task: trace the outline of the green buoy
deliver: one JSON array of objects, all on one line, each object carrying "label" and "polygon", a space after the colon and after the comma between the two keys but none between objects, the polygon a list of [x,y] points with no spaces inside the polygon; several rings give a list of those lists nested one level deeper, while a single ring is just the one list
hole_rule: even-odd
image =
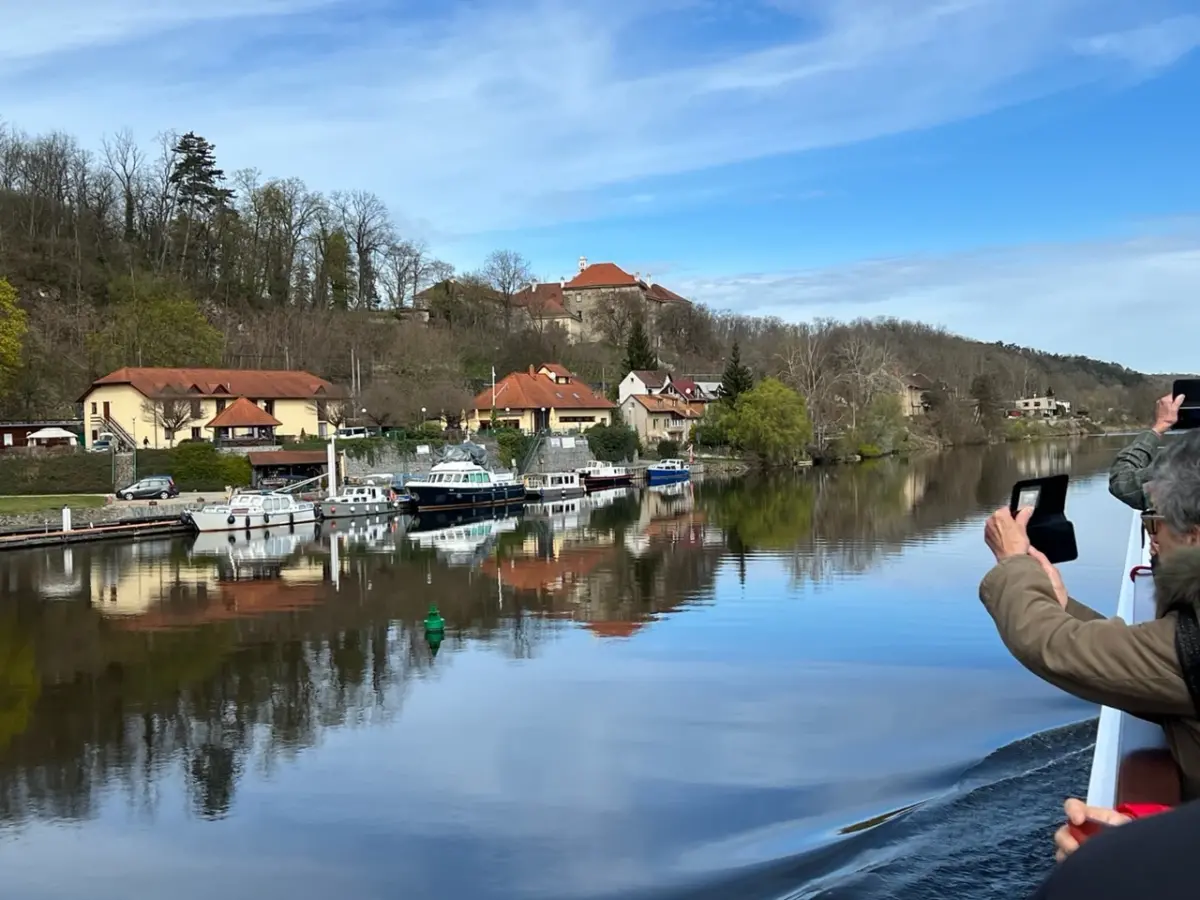
[{"label": "green buoy", "polygon": [[438,610],[436,604],[431,604],[428,614],[424,620],[424,629],[427,635],[432,634],[442,635],[445,629],[445,622]]}]

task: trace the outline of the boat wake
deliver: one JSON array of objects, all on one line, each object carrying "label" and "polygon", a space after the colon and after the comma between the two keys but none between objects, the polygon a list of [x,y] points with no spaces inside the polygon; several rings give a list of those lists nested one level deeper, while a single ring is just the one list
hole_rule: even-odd
[{"label": "boat wake", "polygon": [[948,791],[921,802],[843,827],[836,839],[820,847],[708,884],[652,894],[654,900],[715,900],[735,897],[745,900],[874,900],[878,898],[921,900],[950,897],[961,900],[1027,896],[1053,866],[1052,831],[1061,823],[1062,801],[1068,796],[1084,796],[1097,724],[1094,719],[1030,736],[1000,749],[967,770]]}]

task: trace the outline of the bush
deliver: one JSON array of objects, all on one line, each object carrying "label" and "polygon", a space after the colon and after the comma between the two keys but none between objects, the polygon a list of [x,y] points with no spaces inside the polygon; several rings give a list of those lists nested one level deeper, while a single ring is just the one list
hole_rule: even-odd
[{"label": "bush", "polygon": [[524,461],[535,438],[524,434],[519,430],[511,428],[499,428],[491,432],[499,447],[499,461],[502,466],[520,466]]},{"label": "bush", "polygon": [[28,495],[82,493],[112,493],[112,459],[109,453],[89,453],[78,451],[74,452],[25,455],[12,452],[6,454],[0,468],[0,495]]},{"label": "bush", "polygon": [[589,448],[597,460],[615,463],[631,460],[640,448],[637,432],[624,425],[600,425],[594,426],[586,432]]},{"label": "bush", "polygon": [[159,474],[171,476],[181,491],[219,491],[228,486],[244,486],[250,483],[251,471],[248,459],[245,455],[220,453],[211,443],[184,443],[170,450],[142,450],[137,452],[137,474],[139,478]]},{"label": "bush", "polygon": [[657,447],[657,454],[660,459],[678,458],[680,449],[679,443],[673,440],[667,439],[663,439],[658,442]]}]

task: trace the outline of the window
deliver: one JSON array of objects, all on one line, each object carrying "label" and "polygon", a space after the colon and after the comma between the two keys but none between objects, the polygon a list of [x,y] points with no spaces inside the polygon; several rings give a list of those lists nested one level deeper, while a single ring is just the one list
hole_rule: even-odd
[{"label": "window", "polygon": [[14,443],[14,439],[12,434],[6,432],[3,436],[3,446],[7,447],[11,447]]},{"label": "window", "polygon": [[196,440],[200,440],[202,438],[201,429],[202,428],[194,427],[191,430],[191,435],[192,439]]},{"label": "window", "polygon": [[316,403],[316,412],[318,421],[323,424],[328,421],[328,405],[326,400],[318,400]]},{"label": "window", "polygon": [[98,439],[98,431],[94,429],[91,432],[91,439],[94,444]]},{"label": "window", "polygon": [[216,412],[219,413],[223,411],[226,407],[227,400],[223,399],[216,399]]},{"label": "window", "polygon": [[271,399],[263,401],[263,408],[269,415],[274,415],[275,400]]},{"label": "window", "polygon": [[197,419],[201,418],[203,414],[202,409],[202,401],[198,399],[192,399],[190,402],[190,417],[193,419]]},{"label": "window", "polygon": [[90,405],[90,410],[92,415],[96,415],[98,411],[96,402],[92,402]]}]

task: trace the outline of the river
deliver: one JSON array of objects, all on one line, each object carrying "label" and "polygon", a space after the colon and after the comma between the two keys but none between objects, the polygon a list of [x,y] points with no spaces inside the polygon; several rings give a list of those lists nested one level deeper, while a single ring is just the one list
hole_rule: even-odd
[{"label": "river", "polygon": [[[405,520],[322,533],[89,545],[0,555],[0,862],[4,896],[24,900],[431,898],[980,898],[1021,896],[1053,866],[1050,837],[1065,796],[1085,790],[1096,709],[1043,684],[1008,657],[976,595],[989,561],[981,524],[1019,478],[1068,471],[1081,558],[1063,568],[1072,594],[1108,613],[1115,607],[1130,513],[1107,494],[1105,472],[1120,438],[956,450],[941,456],[808,471],[783,479],[698,482],[669,492],[618,491],[513,518],[463,524]],[[447,621],[444,639],[430,643],[421,624],[432,603]]]}]

